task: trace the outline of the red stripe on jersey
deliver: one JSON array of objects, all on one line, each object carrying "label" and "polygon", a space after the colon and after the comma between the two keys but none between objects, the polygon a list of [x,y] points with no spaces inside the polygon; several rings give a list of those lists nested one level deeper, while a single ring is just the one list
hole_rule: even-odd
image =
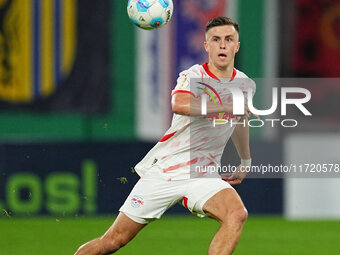
[{"label": "red stripe on jersey", "polygon": [[195,97],[196,97],[194,93],[190,91],[184,90],[177,90],[173,92],[171,96],[172,96],[178,93],[188,93]]},{"label": "red stripe on jersey", "polygon": [[[220,80],[219,78],[210,71],[208,67],[208,63],[205,63],[202,65],[205,71],[210,77],[215,79]],[[236,76],[237,72],[235,68],[233,70],[232,78],[231,76],[230,82],[233,81]]]},{"label": "red stripe on jersey", "polygon": [[160,142],[165,142],[166,141],[176,134],[177,131],[174,132],[169,134],[164,135],[159,141]]},{"label": "red stripe on jersey", "polygon": [[204,75],[204,73],[200,68],[201,76],[202,81],[203,81]]},{"label": "red stripe on jersey", "polygon": [[233,74],[230,80],[230,82],[233,81],[236,76],[237,72],[235,68],[233,70]]},{"label": "red stripe on jersey", "polygon": [[184,206],[188,209],[188,198],[187,197],[183,197],[183,202]]},{"label": "red stripe on jersey", "polygon": [[208,67],[208,63],[205,63],[202,65],[206,73],[212,78],[216,79],[220,81],[220,79],[210,71]]},{"label": "red stripe on jersey", "polygon": [[207,166],[213,165],[216,163],[212,161],[210,163],[205,165],[204,167],[209,167]]},{"label": "red stripe on jersey", "polygon": [[167,167],[169,168],[163,169],[164,174],[165,173],[171,171],[176,170],[182,167],[192,165],[190,164],[194,164],[198,162],[198,158],[195,158],[195,159],[188,161],[184,163],[177,164],[173,166]]}]

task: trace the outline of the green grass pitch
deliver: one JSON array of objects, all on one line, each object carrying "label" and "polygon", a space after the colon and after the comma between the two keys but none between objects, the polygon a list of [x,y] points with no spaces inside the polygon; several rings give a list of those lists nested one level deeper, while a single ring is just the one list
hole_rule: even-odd
[{"label": "green grass pitch", "polygon": [[[100,235],[111,225],[113,218],[109,217],[91,218],[30,218],[7,218],[1,217],[0,222],[0,255],[52,255],[73,254],[81,244]],[[340,221],[288,221],[279,217],[249,217],[244,228],[242,237],[235,253],[237,255],[277,255],[286,255],[296,254],[300,255],[339,254],[340,250]],[[168,216],[152,223],[148,226],[129,244],[117,253],[123,255],[151,255],[155,254],[170,255],[207,254],[207,248],[213,235],[219,226],[213,219],[201,219],[188,215],[186,216]]]}]

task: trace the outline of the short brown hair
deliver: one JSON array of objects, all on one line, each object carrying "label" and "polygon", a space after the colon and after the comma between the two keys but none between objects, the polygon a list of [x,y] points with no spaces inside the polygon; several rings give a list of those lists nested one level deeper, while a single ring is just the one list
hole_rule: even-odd
[{"label": "short brown hair", "polygon": [[221,17],[216,17],[208,21],[208,23],[206,25],[206,32],[207,32],[212,28],[218,26],[230,25],[234,26],[235,30],[239,33],[239,24],[234,20],[228,17],[220,16]]}]

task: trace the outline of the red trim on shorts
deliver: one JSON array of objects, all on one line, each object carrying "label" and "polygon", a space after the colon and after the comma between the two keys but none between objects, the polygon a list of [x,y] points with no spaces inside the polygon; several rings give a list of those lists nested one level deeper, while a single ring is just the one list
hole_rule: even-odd
[{"label": "red trim on shorts", "polygon": [[159,141],[160,142],[165,142],[166,141],[176,134],[177,131],[174,132],[169,134],[164,135]]},{"label": "red trim on shorts", "polygon": [[178,93],[188,93],[195,97],[196,97],[194,93],[190,91],[184,90],[178,90],[174,91],[171,95],[172,96]]},{"label": "red trim on shorts", "polygon": [[184,206],[188,209],[188,198],[187,197],[183,197],[183,202]]}]

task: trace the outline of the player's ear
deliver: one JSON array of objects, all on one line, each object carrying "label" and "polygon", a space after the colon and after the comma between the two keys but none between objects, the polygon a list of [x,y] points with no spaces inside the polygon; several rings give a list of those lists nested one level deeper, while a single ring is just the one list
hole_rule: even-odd
[{"label": "player's ear", "polygon": [[237,43],[236,52],[234,53],[237,53],[239,51],[240,47],[240,42]]},{"label": "player's ear", "polygon": [[204,43],[204,47],[206,51],[207,53],[208,51],[208,44],[205,40]]}]

